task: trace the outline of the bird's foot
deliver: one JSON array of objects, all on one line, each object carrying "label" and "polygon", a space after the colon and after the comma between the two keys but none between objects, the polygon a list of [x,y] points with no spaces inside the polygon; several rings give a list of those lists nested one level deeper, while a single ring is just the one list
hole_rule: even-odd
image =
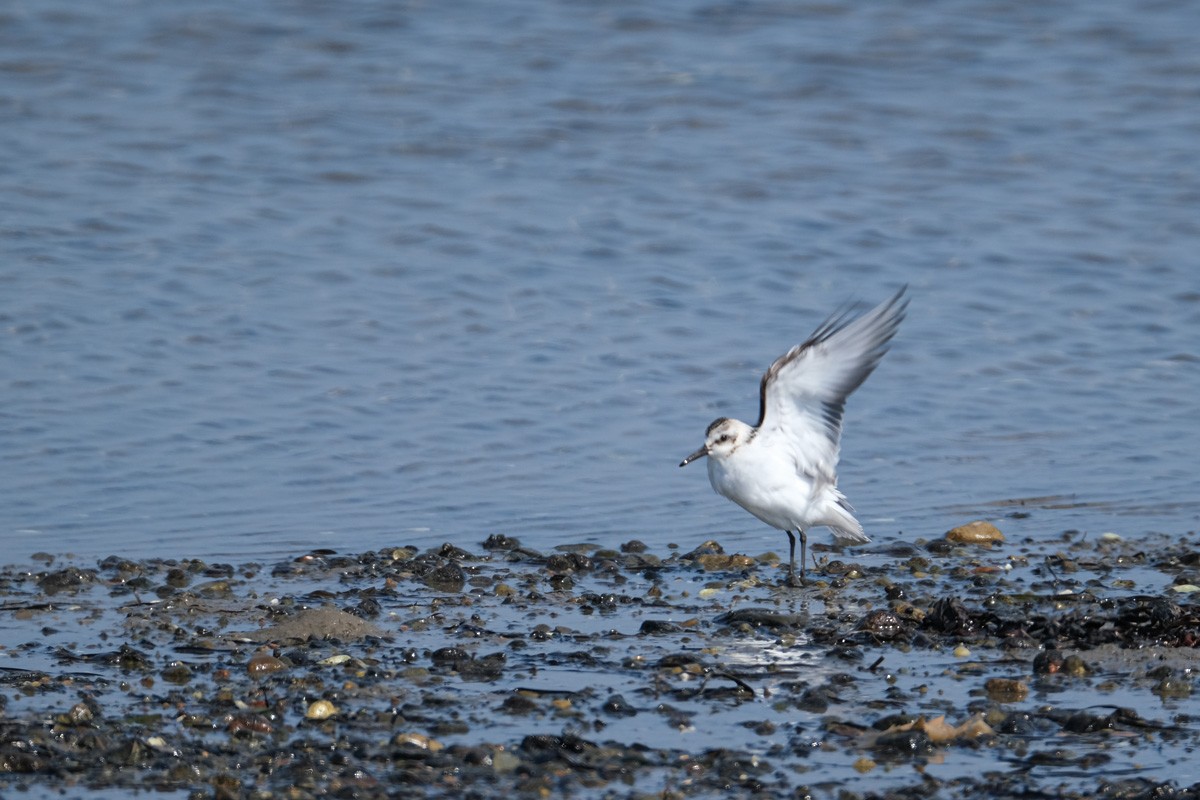
[{"label": "bird's foot", "polygon": [[781,582],[781,586],[789,588],[803,588],[807,585],[803,575],[797,576],[795,572],[789,572],[786,578]]}]

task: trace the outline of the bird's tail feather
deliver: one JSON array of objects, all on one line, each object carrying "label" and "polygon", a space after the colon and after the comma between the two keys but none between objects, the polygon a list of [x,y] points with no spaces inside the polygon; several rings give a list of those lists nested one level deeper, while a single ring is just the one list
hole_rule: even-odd
[{"label": "bird's tail feather", "polygon": [[828,526],[839,544],[859,544],[869,542],[870,538],[866,535],[862,526],[854,516],[852,508],[846,499],[840,492],[836,492],[836,501],[829,504],[827,517],[823,524]]}]

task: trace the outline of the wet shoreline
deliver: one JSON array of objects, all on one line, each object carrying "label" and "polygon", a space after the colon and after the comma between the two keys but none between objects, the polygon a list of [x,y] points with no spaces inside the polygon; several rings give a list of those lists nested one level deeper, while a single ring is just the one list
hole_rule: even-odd
[{"label": "wet shoreline", "polygon": [[539,553],[501,535],[469,548],[447,545],[424,551],[404,546],[359,554],[316,552],[271,564],[108,558],[88,565],[44,554],[0,570],[0,785],[15,794],[80,795],[101,789],[153,790],[191,797],[578,796],[999,797],[1200,797],[1200,776],[1192,761],[1200,730],[1200,705],[1193,697],[1195,648],[1200,639],[1200,606],[1194,601],[1200,550],[1189,537],[1089,537],[1069,531],[1046,541],[1009,542],[962,534],[862,550],[818,550],[821,564],[801,591],[778,586],[785,570],[776,554],[735,554],[710,541],[687,551],[629,541],[614,546],[568,545]]}]

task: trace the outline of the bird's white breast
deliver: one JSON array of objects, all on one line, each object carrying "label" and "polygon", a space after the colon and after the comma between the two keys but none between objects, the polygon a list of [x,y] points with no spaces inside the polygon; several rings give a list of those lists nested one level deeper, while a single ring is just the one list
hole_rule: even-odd
[{"label": "bird's white breast", "polygon": [[765,523],[781,530],[793,530],[803,527],[808,527],[813,484],[802,475],[797,474],[794,461],[782,449],[763,446],[760,442],[752,442],[738,448],[735,452],[722,459],[708,458],[709,481],[716,492],[733,501]]}]

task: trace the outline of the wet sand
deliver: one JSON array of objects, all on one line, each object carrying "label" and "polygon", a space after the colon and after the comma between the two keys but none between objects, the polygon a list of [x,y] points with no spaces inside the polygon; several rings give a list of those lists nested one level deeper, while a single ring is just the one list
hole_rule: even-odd
[{"label": "wet sand", "polygon": [[656,548],[637,541],[532,552],[510,537],[425,551],[403,546],[361,554],[316,552],[268,565],[109,558],[88,565],[47,553],[0,569],[0,786],[14,796],[82,796],[104,790],[151,790],[191,797],[709,797],[1200,797],[1200,704],[1192,694],[1200,627],[1200,550],[1193,538],[1054,535],[1048,541],[1006,542],[977,525],[947,537],[839,552],[818,546],[820,565],[800,591],[778,586],[786,571],[775,553],[729,554],[717,542]]}]

